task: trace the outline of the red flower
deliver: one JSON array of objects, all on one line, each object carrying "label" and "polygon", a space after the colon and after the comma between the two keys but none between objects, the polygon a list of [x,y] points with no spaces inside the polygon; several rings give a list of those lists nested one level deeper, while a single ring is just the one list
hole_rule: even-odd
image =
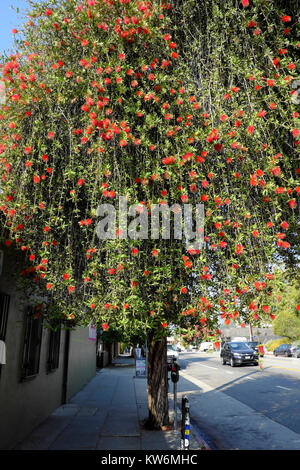
[{"label": "red flower", "polygon": [[238,254],[242,254],[244,249],[243,245],[238,245],[240,244],[236,245],[236,253]]}]

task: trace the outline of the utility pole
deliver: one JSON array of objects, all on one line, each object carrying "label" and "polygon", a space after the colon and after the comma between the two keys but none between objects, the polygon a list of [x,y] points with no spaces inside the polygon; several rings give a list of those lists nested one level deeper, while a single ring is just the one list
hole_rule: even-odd
[{"label": "utility pole", "polygon": [[253,341],[253,332],[252,325],[250,322],[249,325],[250,337],[250,341]]}]

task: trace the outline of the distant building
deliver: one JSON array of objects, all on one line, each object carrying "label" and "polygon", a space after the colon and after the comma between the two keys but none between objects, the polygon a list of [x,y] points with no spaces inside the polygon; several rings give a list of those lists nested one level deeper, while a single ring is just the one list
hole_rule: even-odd
[{"label": "distant building", "polygon": [[21,291],[17,289],[14,275],[20,268],[22,260],[20,255],[13,250],[0,245],[0,358],[0,449],[12,449],[53,412],[56,408],[65,403],[96,375],[96,340],[89,339],[89,328],[78,328],[72,331],[61,329],[54,332],[43,327],[42,318],[32,306],[26,302]]},{"label": "distant building", "polygon": [[[222,326],[221,329],[222,333],[221,338],[224,341],[229,341],[235,337],[246,337],[250,341],[250,334],[249,327],[226,327]],[[267,326],[263,326],[259,328],[254,327],[252,328],[254,341],[257,341],[263,344],[269,341],[275,339],[280,338],[274,334],[271,324]]]}]

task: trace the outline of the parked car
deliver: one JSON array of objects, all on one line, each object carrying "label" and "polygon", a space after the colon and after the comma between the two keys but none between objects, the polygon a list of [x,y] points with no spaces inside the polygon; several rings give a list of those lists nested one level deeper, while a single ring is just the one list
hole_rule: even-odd
[{"label": "parked car", "polygon": [[211,342],[203,342],[202,344],[201,342],[200,348],[200,352],[204,352],[210,350],[214,349],[213,348],[213,343]]},{"label": "parked car", "polygon": [[280,345],[274,349],[273,354],[276,358],[278,355],[287,356],[285,357],[290,357],[292,356],[291,349],[291,345],[289,344],[282,344]]},{"label": "parked car", "polygon": [[291,352],[292,356],[293,357],[300,358],[300,346],[296,347],[295,346]]},{"label": "parked car", "polygon": [[176,363],[179,364],[179,353],[177,349],[177,348],[172,345],[168,345],[167,348],[167,362],[168,370],[171,370],[171,367],[173,360],[176,360]]},{"label": "parked car", "polygon": [[260,343],[256,341],[248,341],[246,342],[249,347],[253,349],[258,353],[260,357],[264,357],[264,348],[263,346],[259,348]]},{"label": "parked car", "polygon": [[292,343],[291,348],[291,352],[293,356],[294,349],[295,350],[300,348],[300,341],[298,340],[296,340],[296,341]]},{"label": "parked car", "polygon": [[226,342],[223,347],[220,354],[223,366],[228,363],[233,367],[237,365],[244,365],[242,364],[248,365],[252,364],[254,365],[258,365],[258,353],[247,345],[247,343],[243,342]]}]

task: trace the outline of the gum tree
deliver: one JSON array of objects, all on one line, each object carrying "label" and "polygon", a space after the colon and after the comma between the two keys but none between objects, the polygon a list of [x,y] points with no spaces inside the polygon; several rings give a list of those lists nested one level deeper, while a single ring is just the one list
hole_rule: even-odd
[{"label": "gum tree", "polygon": [[[166,337],[171,326],[177,326],[184,334],[219,338],[218,321],[259,324],[263,320],[272,320],[269,302],[278,279],[275,269],[278,257],[295,259],[297,224],[297,173],[296,154],[298,142],[296,73],[295,6],[263,0],[250,2],[204,0],[200,2],[176,0],[173,5],[159,1],[113,0],[55,0],[34,4],[21,31],[16,32],[16,54],[2,58],[2,81],[5,85],[5,101],[0,114],[1,191],[0,204],[3,242],[22,251],[26,259],[21,276],[23,288],[31,299],[47,294],[47,302],[38,301],[46,323],[57,318],[71,325],[87,325],[92,321],[104,330],[126,331],[129,336],[147,335],[149,342],[148,372],[149,426],[158,427],[168,424]],[[176,215],[189,206],[192,210],[186,220],[194,221],[196,204],[204,205],[204,227],[189,224],[191,241],[175,236]],[[171,218],[161,216],[158,233],[154,236],[151,230],[155,209],[176,209]],[[119,222],[124,215],[119,201],[132,208],[125,227]],[[105,227],[105,209],[116,214],[116,225],[110,219]],[[192,244],[203,228],[204,245]],[[161,228],[170,220],[170,233]]]}]

